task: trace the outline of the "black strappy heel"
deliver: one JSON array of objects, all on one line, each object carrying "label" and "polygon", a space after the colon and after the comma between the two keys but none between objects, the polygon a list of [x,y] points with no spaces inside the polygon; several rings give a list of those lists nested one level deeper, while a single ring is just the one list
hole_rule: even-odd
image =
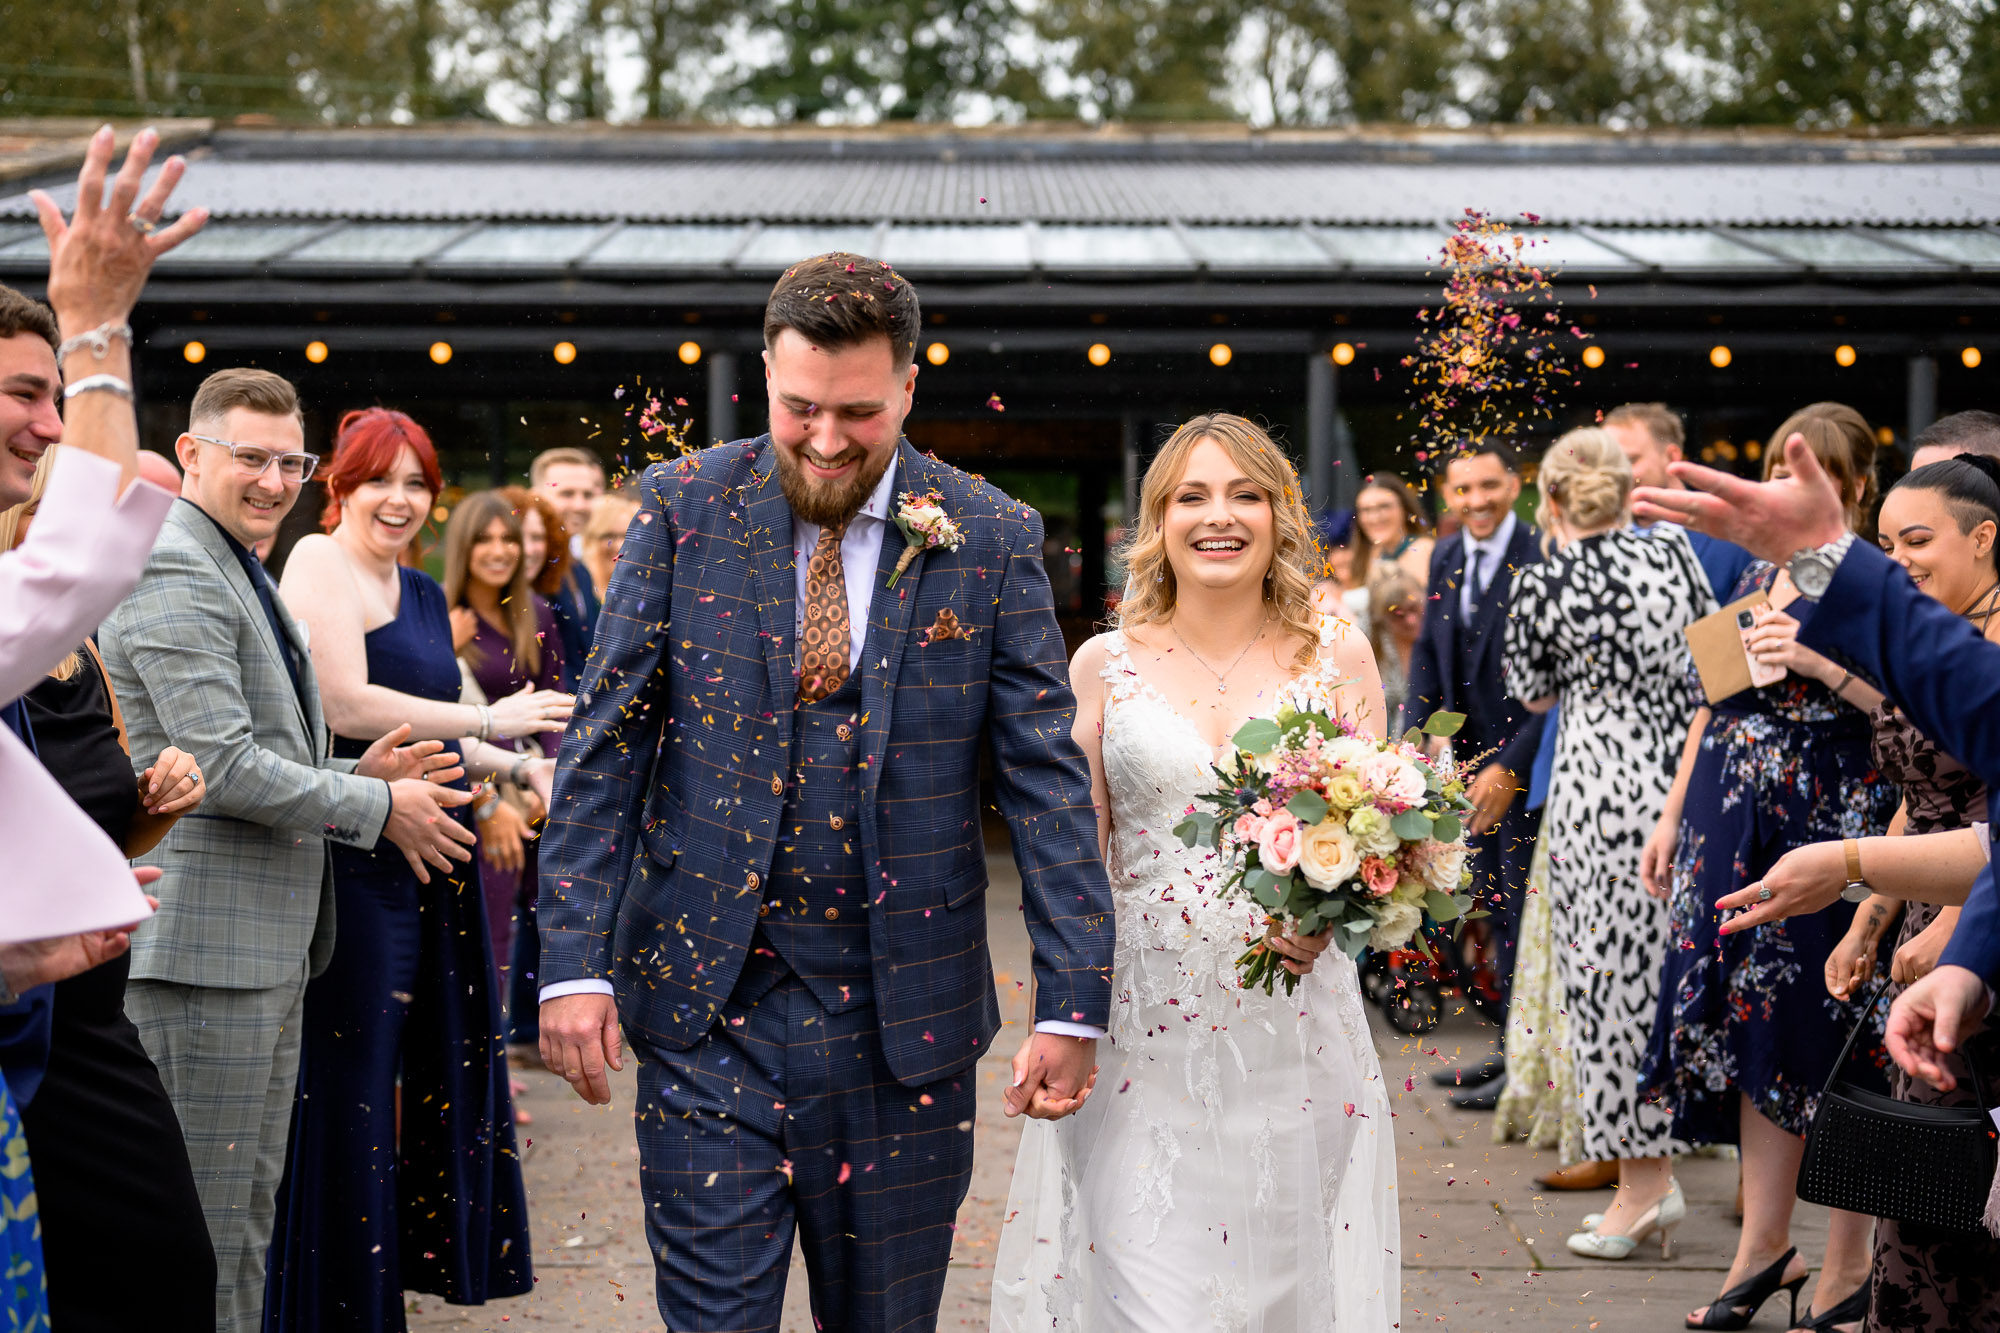
[{"label": "black strappy heel", "polygon": [[1784,1272],[1797,1253],[1795,1247],[1787,1250],[1774,1264],[1719,1296],[1707,1306],[1702,1321],[1685,1320],[1685,1328],[1700,1330],[1743,1330],[1749,1328],[1764,1303],[1782,1289],[1791,1297],[1791,1327],[1797,1327],[1797,1302],[1807,1279],[1804,1275],[1790,1282],[1784,1282]]},{"label": "black strappy heel", "polygon": [[1870,1309],[1872,1285],[1872,1274],[1862,1285],[1836,1306],[1800,1324],[1794,1315],[1793,1333],[1831,1333],[1838,1325],[1864,1320]]}]

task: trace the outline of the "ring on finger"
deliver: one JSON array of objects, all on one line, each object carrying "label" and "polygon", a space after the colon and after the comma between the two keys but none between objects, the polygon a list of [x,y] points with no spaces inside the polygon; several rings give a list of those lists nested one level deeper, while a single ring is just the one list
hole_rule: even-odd
[{"label": "ring on finger", "polygon": [[134,229],[145,235],[151,236],[159,227],[159,221],[145,218],[135,212],[128,215],[127,221]]},{"label": "ring on finger", "polygon": [[1760,884],[1757,891],[1756,901],[1760,903],[1769,901],[1773,896],[1772,890],[1768,886]]}]

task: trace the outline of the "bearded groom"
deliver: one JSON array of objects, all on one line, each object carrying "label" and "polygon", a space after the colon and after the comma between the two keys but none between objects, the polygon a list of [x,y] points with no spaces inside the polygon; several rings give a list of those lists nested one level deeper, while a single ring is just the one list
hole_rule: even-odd
[{"label": "bearded groom", "polygon": [[777,1330],[795,1227],[801,1235],[817,1327],[855,1333],[935,1327],[957,1210],[970,1184],[976,1062],[1000,1028],[987,942],[979,756],[990,743],[999,805],[1009,822],[1034,954],[1036,1033],[1018,1056],[1007,1108],[1053,1119],[1088,1096],[1095,1043],[1109,1020],[1112,912],[1085,762],[1070,737],[1073,704],[1034,512],[966,474],[916,453],[900,430],[914,398],[919,306],[915,290],[886,264],[838,253],[800,263],[776,284],[764,318],[771,433],[651,467],[612,581],[562,753],[541,863],[543,1057],[590,1102],[609,1100],[605,1066],[620,1068],[619,1020],[637,1055],[642,1190],[662,1318],[671,1330]]}]

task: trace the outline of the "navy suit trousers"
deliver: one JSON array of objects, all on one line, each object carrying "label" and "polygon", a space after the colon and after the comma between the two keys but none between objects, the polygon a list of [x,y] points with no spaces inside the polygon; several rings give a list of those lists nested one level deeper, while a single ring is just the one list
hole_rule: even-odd
[{"label": "navy suit trousers", "polygon": [[829,1333],[884,1333],[935,1328],[958,1208],[968,1192],[973,1159],[975,1068],[918,1089],[898,1084],[886,1065],[873,1002],[832,1014],[767,947],[756,950],[715,1028],[686,1050],[672,1051],[634,1042],[640,1060],[637,1123],[648,1238],[655,1258],[659,1310],[670,1333],[776,1333],[796,1229],[807,1265],[816,1327]]}]

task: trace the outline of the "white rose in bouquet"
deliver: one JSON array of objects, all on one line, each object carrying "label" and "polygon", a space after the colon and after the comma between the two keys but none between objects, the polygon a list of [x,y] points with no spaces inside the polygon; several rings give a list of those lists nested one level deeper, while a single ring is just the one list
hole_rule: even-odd
[{"label": "white rose in bouquet", "polygon": [[1413,763],[1393,753],[1381,752],[1370,757],[1363,766],[1363,778],[1369,789],[1394,802],[1409,806],[1422,805],[1428,793],[1428,784],[1422,771]]},{"label": "white rose in bouquet", "polygon": [[1355,840],[1341,822],[1326,819],[1305,831],[1300,847],[1298,867],[1310,885],[1325,891],[1336,889],[1355,875],[1362,859]]},{"label": "white rose in bouquet", "polygon": [[1376,905],[1377,923],[1369,934],[1369,945],[1376,950],[1387,950],[1400,948],[1407,944],[1422,923],[1424,911],[1419,907],[1392,897]]},{"label": "white rose in bouquet", "polygon": [[1467,853],[1463,844],[1434,842],[1426,845],[1425,852],[1419,863],[1420,873],[1427,886],[1441,893],[1452,894],[1458,893]]},{"label": "white rose in bouquet", "polygon": [[1376,743],[1352,736],[1338,736],[1322,744],[1320,754],[1324,761],[1351,769],[1358,769],[1379,752]]},{"label": "white rose in bouquet", "polygon": [[1349,832],[1355,839],[1361,857],[1375,856],[1386,860],[1394,858],[1401,846],[1401,841],[1394,832],[1390,816],[1372,807],[1363,807],[1353,811],[1348,817],[1347,824]]}]

